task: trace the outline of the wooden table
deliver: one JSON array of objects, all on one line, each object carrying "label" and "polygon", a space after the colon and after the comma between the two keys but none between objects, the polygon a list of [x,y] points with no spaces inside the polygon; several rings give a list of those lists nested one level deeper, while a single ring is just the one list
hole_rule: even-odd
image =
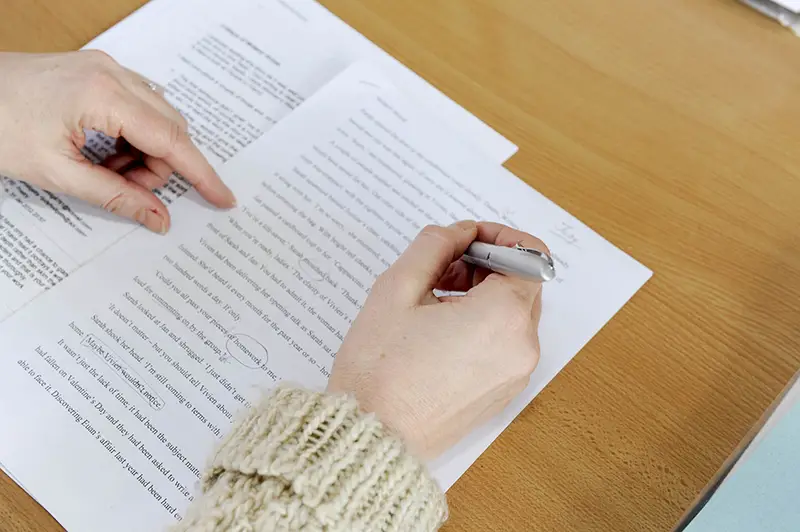
[{"label": "wooden table", "polygon": [[[656,272],[654,278],[552,383],[452,489],[450,530],[644,531],[669,529],[800,364],[800,38],[731,0],[619,0],[613,4],[567,0],[325,0],[329,8],[520,146],[520,152],[507,164],[510,169]],[[0,49],[53,52],[75,49],[137,8],[143,0],[1,0]],[[53,531],[61,528],[5,476],[0,477],[0,522],[5,531]]]}]

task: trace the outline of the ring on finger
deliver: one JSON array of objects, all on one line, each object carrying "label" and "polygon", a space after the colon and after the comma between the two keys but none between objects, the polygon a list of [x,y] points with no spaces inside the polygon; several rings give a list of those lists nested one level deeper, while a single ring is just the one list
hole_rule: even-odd
[{"label": "ring on finger", "polygon": [[147,79],[141,79],[142,83],[149,89],[153,92],[157,93],[158,94],[163,94],[164,90],[165,89],[156,83]]}]

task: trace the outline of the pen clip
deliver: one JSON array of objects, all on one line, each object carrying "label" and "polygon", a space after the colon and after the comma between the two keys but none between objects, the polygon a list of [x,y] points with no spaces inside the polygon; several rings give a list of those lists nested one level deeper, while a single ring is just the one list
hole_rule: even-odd
[{"label": "pen clip", "polygon": [[551,268],[555,269],[555,265],[552,257],[548,254],[537,249],[533,248],[529,248],[522,246],[522,244],[518,242],[514,247],[514,249],[528,253],[536,255],[546,260],[548,264]]}]

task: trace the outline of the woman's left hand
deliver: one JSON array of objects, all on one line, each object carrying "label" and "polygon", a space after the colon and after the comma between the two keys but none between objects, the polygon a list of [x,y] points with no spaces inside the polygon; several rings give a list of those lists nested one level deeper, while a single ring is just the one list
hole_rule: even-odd
[{"label": "woman's left hand", "polygon": [[[49,191],[68,194],[140,223],[154,231],[163,233],[169,228],[170,220],[166,207],[151,191],[165,184],[173,172],[178,172],[191,182],[202,196],[215,206],[226,208],[236,204],[233,195],[188,136],[186,120],[141,76],[121,66],[102,51],[82,51],[62,54],[34,54],[0,53],[0,174],[23,180]],[[93,165],[80,152],[86,142],[85,130],[96,130],[125,141],[136,151],[136,156],[126,153],[113,156],[102,165]]]}]

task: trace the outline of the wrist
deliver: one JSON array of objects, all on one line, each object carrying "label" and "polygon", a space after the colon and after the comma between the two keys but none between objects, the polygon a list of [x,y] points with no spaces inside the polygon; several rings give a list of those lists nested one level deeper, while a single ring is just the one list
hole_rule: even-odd
[{"label": "wrist", "polygon": [[363,390],[350,390],[338,385],[333,379],[326,389],[328,394],[336,396],[348,396],[354,398],[360,412],[365,415],[373,415],[382,425],[387,434],[399,439],[413,455],[420,456],[420,447],[417,443],[419,439],[419,430],[415,429],[415,424],[409,415],[403,412],[413,412],[413,408],[409,407],[406,403],[398,398],[389,398],[384,394]]},{"label": "wrist", "polygon": [[225,496],[233,486],[248,485],[254,497],[263,499],[267,493],[277,492],[287,499],[263,508],[264,512],[276,511],[284,502],[289,505],[300,503],[310,520],[307,524],[324,524],[333,529],[385,530],[396,529],[433,530],[444,521],[447,512],[444,496],[423,465],[406,451],[403,443],[387,431],[374,415],[363,413],[352,396],[317,393],[295,388],[280,387],[235,426],[220,447],[203,482],[203,489],[208,497]]}]

